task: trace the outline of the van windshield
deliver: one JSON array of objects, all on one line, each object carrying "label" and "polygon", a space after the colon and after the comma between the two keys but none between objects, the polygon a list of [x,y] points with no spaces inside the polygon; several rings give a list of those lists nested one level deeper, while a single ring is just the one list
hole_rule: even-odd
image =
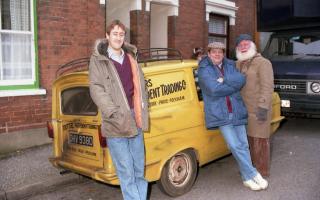
[{"label": "van windshield", "polygon": [[281,55],[279,56],[299,55],[320,56],[320,35],[318,36],[317,36],[296,35],[296,36],[287,37],[279,36],[272,37],[271,40],[270,45],[266,47],[264,53],[267,57],[276,56]]},{"label": "van windshield", "polygon": [[89,88],[87,87],[73,87],[75,88],[70,88],[66,89],[61,92],[61,109],[63,114],[66,115],[76,115],[93,116],[97,115],[98,111],[97,107],[92,100],[90,96]]}]

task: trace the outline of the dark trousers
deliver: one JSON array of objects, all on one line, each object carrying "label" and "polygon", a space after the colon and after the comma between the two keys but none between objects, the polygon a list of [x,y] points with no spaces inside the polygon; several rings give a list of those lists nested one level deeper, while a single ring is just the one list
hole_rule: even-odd
[{"label": "dark trousers", "polygon": [[270,173],[270,139],[268,138],[260,138],[252,137],[248,136],[248,140],[249,144],[251,157],[253,164],[260,174],[264,177],[268,177]]}]

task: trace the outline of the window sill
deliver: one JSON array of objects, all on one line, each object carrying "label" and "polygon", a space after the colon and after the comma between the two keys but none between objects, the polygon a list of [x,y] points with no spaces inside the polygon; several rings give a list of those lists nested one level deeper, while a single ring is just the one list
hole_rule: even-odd
[{"label": "window sill", "polygon": [[44,89],[22,89],[20,90],[12,90],[0,91],[0,97],[4,97],[17,96],[23,96],[40,95],[46,95],[46,90]]}]

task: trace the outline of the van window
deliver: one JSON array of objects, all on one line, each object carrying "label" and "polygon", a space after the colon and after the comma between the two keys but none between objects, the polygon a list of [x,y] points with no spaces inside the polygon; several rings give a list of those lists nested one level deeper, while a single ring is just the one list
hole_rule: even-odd
[{"label": "van window", "polygon": [[73,88],[69,88],[61,92],[61,109],[63,114],[66,115],[78,115],[93,116],[97,115],[98,111],[97,107],[92,100],[90,96],[89,88],[87,87],[75,87]]},{"label": "van window", "polygon": [[320,37],[312,36],[305,36],[301,37],[297,37],[290,40],[293,44],[293,53],[296,54],[315,55],[320,55]]},{"label": "van window", "polygon": [[320,54],[320,37],[318,36],[317,36],[295,35],[297,36],[285,37],[273,37],[269,46],[264,53],[267,57],[275,56],[280,55],[288,56],[289,55],[296,55],[300,54],[304,55],[319,56]]}]

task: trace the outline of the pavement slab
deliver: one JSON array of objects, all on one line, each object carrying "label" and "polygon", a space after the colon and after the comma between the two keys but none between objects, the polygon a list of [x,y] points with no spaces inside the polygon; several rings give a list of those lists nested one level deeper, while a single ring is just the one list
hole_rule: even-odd
[{"label": "pavement slab", "polygon": [[60,170],[52,166],[48,159],[52,154],[52,147],[51,143],[46,145],[40,146],[18,151],[4,155],[0,159],[0,200],[11,200],[22,199],[32,195],[53,190],[58,187],[61,187],[65,185],[76,184],[86,180],[81,176],[71,173],[63,175],[60,175]]}]

